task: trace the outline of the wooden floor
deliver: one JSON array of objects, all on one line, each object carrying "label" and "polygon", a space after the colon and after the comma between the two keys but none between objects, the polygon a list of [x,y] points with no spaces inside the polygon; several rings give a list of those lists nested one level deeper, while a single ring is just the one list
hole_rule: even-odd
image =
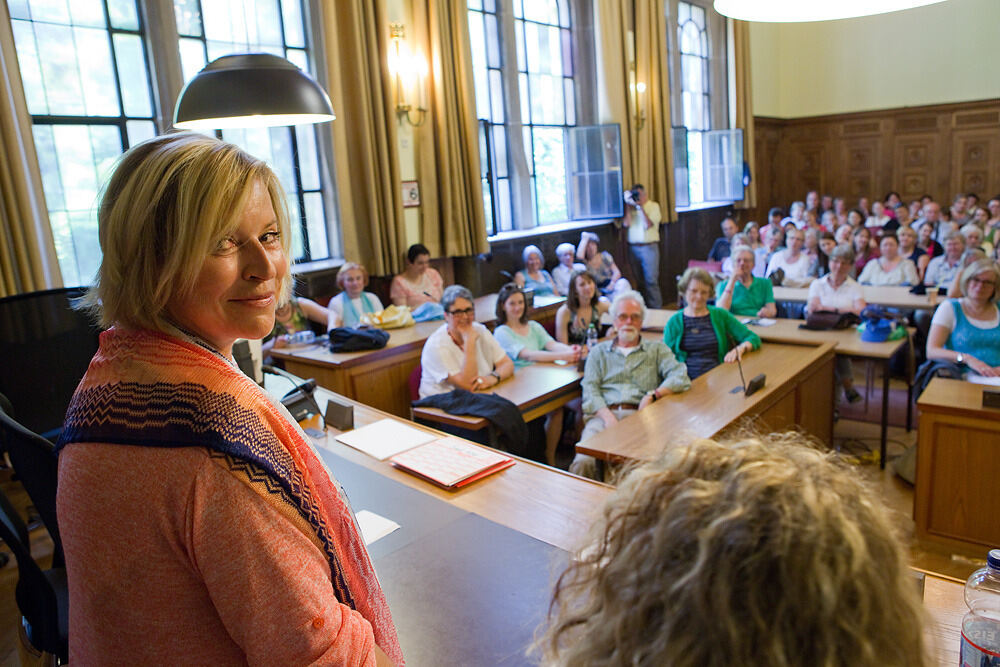
[{"label": "wooden floor", "polygon": [[[913,488],[893,473],[890,461],[916,442],[916,431],[907,432],[901,427],[890,426],[888,451],[890,463],[884,471],[879,469],[877,458],[879,439],[879,424],[842,418],[834,424],[835,447],[857,464],[858,475],[868,480],[887,507],[894,511],[904,534],[910,543],[910,563],[916,568],[964,581],[972,571],[985,565],[985,553],[968,552],[957,553],[931,545],[918,543],[914,538],[913,505]],[[14,600],[14,591],[17,575],[13,557],[0,572],[0,667],[14,667],[19,665],[17,647],[17,629],[20,619]],[[30,503],[19,482],[11,481],[9,471],[0,469],[0,487],[20,509],[26,509]],[[47,567],[51,558],[52,544],[42,527],[32,531],[32,546],[34,555]],[[893,406],[905,404],[905,385],[894,382],[890,390]],[[567,465],[572,456],[571,451],[560,451],[559,462]],[[844,411],[855,415],[859,411],[848,408]],[[5,546],[0,550],[9,554]]]}]

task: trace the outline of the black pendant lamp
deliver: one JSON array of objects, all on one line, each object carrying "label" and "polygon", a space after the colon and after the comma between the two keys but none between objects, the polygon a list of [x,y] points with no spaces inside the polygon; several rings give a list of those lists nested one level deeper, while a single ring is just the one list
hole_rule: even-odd
[{"label": "black pendant lamp", "polygon": [[203,68],[183,89],[176,104],[173,125],[178,128],[196,130],[283,126],[317,123],[334,120],[335,116],[328,95],[318,83],[294,64],[281,57],[264,53],[226,55],[213,61]]}]

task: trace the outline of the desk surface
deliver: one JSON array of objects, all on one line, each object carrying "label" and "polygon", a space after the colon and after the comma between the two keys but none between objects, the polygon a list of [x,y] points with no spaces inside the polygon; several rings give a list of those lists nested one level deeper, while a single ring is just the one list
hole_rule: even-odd
[{"label": "desk surface", "polygon": [[[853,328],[825,331],[816,331],[798,328],[805,321],[798,319],[777,319],[775,324],[770,326],[748,325],[763,341],[767,342],[806,345],[818,345],[829,342],[835,345],[837,354],[875,359],[888,359],[907,342],[906,338],[878,343],[862,341],[860,334]],[[647,313],[642,329],[649,331],[662,331],[668,319],[678,311],[662,309],[651,309]]]},{"label": "desk surface", "polygon": [[[486,393],[499,395],[517,405],[528,421],[557,407],[573,396],[579,393],[579,387],[582,374],[577,370],[575,365],[562,365],[538,362],[516,369],[514,376],[500,383]],[[413,416],[474,430],[484,427],[487,421],[483,418],[463,415],[453,415],[437,408],[425,407],[413,407]],[[544,412],[534,413],[541,407],[547,408]]]},{"label": "desk surface", "polygon": [[341,368],[346,368],[368,362],[379,358],[392,356],[415,346],[422,348],[425,340],[444,323],[439,320],[417,323],[411,327],[387,330],[390,336],[385,347],[377,350],[366,350],[354,352],[331,352],[325,344],[290,348],[272,349],[271,355],[276,358],[311,362]]},{"label": "desk surface", "polygon": [[938,412],[943,412],[961,416],[976,417],[994,417],[1000,419],[1000,409],[983,407],[983,394],[984,390],[1000,391],[1000,387],[978,384],[962,380],[941,378],[932,379],[917,401],[918,408],[922,411],[932,410]]},{"label": "desk surface", "polygon": [[[866,303],[892,308],[924,310],[934,310],[944,298],[943,294],[932,303],[930,295],[918,295],[909,293],[910,287],[900,286],[876,286],[864,285],[862,287]],[[805,303],[808,299],[809,288],[783,287],[778,286],[773,289],[775,300]]]},{"label": "desk surface", "polygon": [[604,460],[616,461],[631,460],[651,460],[659,454],[667,443],[678,436],[712,437],[743,418],[752,414],[786,387],[811,373],[812,367],[833,354],[833,345],[828,343],[818,346],[775,344],[764,345],[760,350],[744,356],[742,364],[744,377],[748,380],[761,373],[767,373],[766,387],[749,397],[730,391],[742,383],[737,365],[724,363],[693,381],[689,391],[662,399],[618,424],[578,444],[577,451]]}]

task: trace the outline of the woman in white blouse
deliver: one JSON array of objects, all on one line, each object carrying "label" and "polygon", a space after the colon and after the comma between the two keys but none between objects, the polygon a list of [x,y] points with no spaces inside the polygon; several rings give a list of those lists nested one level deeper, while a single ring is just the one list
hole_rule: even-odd
[{"label": "woman in white blouse", "polygon": [[790,228],[786,233],[786,249],[778,252],[771,258],[767,270],[767,277],[780,268],[784,273],[783,286],[796,287],[808,285],[812,279],[808,274],[810,266],[810,259],[807,253],[803,250],[805,237],[803,230]]},{"label": "woman in white blouse", "polygon": [[896,285],[913,285],[918,284],[919,280],[918,272],[912,260],[901,255],[899,251],[900,245],[896,235],[892,232],[884,232],[880,242],[880,256],[869,261],[864,267],[857,281],[863,284],[879,286]]}]

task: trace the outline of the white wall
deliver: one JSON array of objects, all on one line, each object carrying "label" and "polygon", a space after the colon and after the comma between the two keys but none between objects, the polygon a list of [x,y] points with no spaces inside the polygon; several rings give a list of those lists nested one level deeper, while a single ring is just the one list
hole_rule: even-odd
[{"label": "white wall", "polygon": [[876,16],[835,21],[792,24],[750,24],[754,115],[788,118],[987,99],[1000,98],[1000,0],[949,0],[935,5]]}]

